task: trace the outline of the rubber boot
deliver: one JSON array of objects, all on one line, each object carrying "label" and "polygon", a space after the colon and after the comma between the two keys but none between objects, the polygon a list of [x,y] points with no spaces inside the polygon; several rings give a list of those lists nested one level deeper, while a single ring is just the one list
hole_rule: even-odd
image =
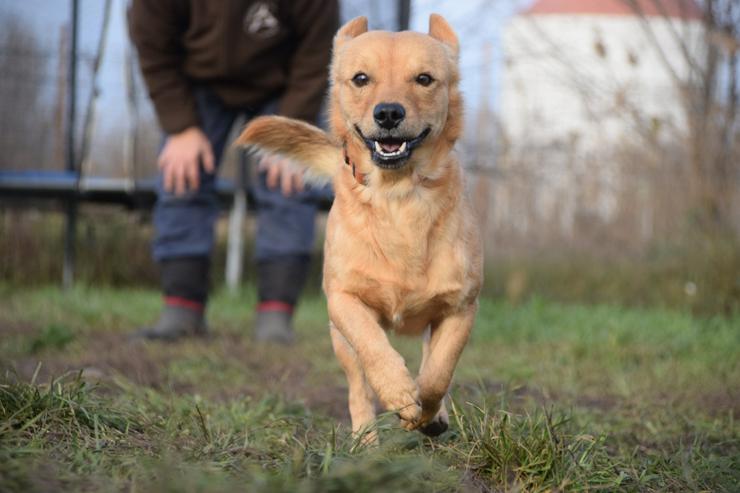
[{"label": "rubber boot", "polygon": [[254,339],[259,342],[267,342],[285,345],[290,345],[294,343],[295,339],[292,323],[292,312],[258,310],[256,315]]},{"label": "rubber boot", "polygon": [[258,293],[259,301],[255,320],[254,339],[260,342],[269,342],[287,345],[293,344],[295,338],[292,320],[295,306],[308,274],[309,256],[289,256],[259,262],[257,266],[258,280]]},{"label": "rubber boot", "polygon": [[165,304],[158,320],[154,326],[142,328],[132,335],[134,339],[143,339],[169,341],[174,341],[181,338],[194,336],[201,337],[206,337],[208,333],[203,310],[195,310],[185,307]]},{"label": "rubber boot", "polygon": [[210,263],[208,257],[188,257],[161,261],[161,280],[164,297],[164,307],[157,322],[153,326],[142,328],[133,334],[133,338],[173,341],[183,337],[194,336],[205,337],[208,332],[204,314],[207,300],[209,271]]}]

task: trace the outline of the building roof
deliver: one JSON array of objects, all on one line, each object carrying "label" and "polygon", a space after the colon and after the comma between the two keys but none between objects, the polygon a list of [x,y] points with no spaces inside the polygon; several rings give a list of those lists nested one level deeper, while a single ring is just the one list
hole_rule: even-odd
[{"label": "building roof", "polygon": [[614,15],[635,15],[639,13],[653,17],[669,17],[685,19],[703,19],[703,13],[694,0],[537,0],[528,8],[523,11],[523,15],[569,14]]}]

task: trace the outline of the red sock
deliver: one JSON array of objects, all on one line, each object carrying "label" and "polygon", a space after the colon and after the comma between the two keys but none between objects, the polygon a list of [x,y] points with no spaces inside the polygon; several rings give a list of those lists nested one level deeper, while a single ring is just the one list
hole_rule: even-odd
[{"label": "red sock", "polygon": [[292,314],[294,310],[294,306],[289,303],[283,301],[277,300],[265,300],[258,303],[257,308],[257,312],[282,312]]},{"label": "red sock", "polygon": [[165,305],[175,307],[181,308],[185,308],[193,311],[202,312],[204,311],[205,305],[204,303],[196,301],[181,297],[173,296],[165,296],[164,301]]}]

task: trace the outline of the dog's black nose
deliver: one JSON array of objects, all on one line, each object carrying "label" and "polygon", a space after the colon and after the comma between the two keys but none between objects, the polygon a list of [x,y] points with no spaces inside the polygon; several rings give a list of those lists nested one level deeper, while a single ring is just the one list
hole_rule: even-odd
[{"label": "dog's black nose", "polygon": [[397,103],[380,103],[374,107],[374,118],[377,124],[382,127],[389,130],[398,126],[402,122],[405,117],[405,110],[403,106]]}]

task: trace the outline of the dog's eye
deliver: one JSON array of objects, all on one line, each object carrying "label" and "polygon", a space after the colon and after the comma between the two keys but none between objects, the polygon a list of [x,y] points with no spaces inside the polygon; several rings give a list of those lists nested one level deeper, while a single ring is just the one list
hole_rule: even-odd
[{"label": "dog's eye", "polygon": [[357,87],[362,87],[368,84],[370,80],[369,76],[362,72],[358,72],[360,73],[355,74],[352,79],[353,84]]},{"label": "dog's eye", "polygon": [[426,73],[422,73],[417,76],[415,80],[417,83],[425,87],[431,85],[434,80],[432,76]]}]

